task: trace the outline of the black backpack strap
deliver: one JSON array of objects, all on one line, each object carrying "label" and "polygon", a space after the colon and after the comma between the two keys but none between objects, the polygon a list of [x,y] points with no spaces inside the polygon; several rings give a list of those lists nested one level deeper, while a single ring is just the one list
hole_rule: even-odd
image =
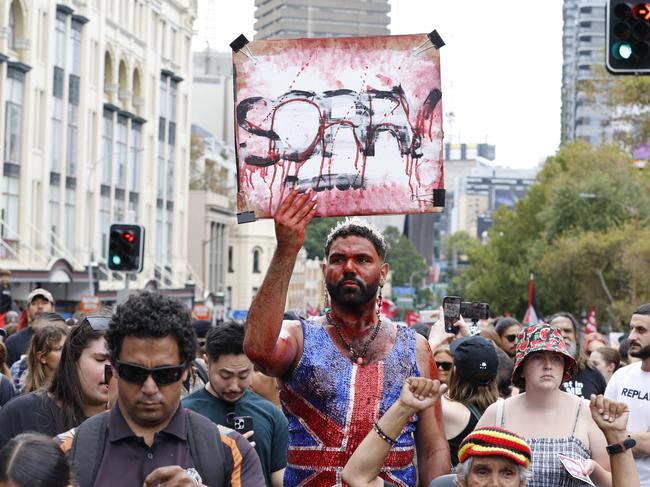
[{"label": "black backpack strap", "polygon": [[472,416],[475,418],[476,422],[481,418],[482,414],[476,405],[472,404],[466,404],[466,406],[469,410]]},{"label": "black backpack strap", "polygon": [[109,412],[104,412],[96,415],[83,422],[77,429],[73,440],[70,454],[70,458],[76,477],[79,487],[93,487],[103,456]]},{"label": "black backpack strap", "polygon": [[185,408],[186,416],[188,441],[191,455],[196,469],[202,477],[202,482],[209,487],[223,487],[229,484],[230,479],[226,477],[224,451],[222,446],[221,435],[219,429],[213,422],[197,413]]}]

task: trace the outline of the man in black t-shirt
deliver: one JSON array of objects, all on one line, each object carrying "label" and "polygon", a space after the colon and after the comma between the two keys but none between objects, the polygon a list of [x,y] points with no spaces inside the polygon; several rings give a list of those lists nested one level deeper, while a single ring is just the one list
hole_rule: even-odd
[{"label": "man in black t-shirt", "polygon": [[549,320],[550,325],[560,330],[568,350],[574,357],[578,365],[578,372],[568,381],[562,383],[561,390],[585,399],[589,400],[592,394],[599,395],[604,394],[607,384],[601,373],[596,369],[590,366],[587,359],[583,354],[577,338],[577,322],[571,313],[565,312],[558,312],[552,316]]}]

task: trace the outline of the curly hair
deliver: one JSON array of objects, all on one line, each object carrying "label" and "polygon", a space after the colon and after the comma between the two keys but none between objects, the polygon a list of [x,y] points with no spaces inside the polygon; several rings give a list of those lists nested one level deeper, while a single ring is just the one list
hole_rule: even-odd
[{"label": "curly hair", "polygon": [[339,238],[345,238],[351,236],[355,236],[367,239],[374,247],[381,260],[385,260],[387,252],[387,244],[382,234],[375,226],[370,223],[358,218],[346,218],[344,221],[340,222],[332,229],[327,237],[325,247],[325,253],[326,259],[334,241]]},{"label": "curly hair", "polygon": [[191,323],[190,311],[180,302],[156,292],[143,291],[132,295],[123,304],[119,305],[111,320],[106,336],[113,363],[119,358],[124,337],[133,336],[139,338],[164,338],[171,335],[177,342],[182,363],[189,363],[194,359],[197,342],[195,331]]}]

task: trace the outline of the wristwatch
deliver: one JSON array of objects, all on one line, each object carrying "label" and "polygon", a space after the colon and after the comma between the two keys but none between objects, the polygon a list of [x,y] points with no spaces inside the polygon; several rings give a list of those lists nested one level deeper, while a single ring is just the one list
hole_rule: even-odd
[{"label": "wristwatch", "polygon": [[636,441],[632,438],[629,435],[626,439],[620,442],[607,445],[606,449],[609,455],[621,453],[636,446]]}]

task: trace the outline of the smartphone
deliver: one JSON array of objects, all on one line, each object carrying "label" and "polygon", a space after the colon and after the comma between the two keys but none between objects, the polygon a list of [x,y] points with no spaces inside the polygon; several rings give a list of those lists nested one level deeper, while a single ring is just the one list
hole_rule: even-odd
[{"label": "smartphone", "polygon": [[450,333],[457,334],[459,329],[458,327],[453,325],[460,319],[460,313],[462,298],[457,296],[447,296],[443,298],[443,308],[445,327],[445,332]]},{"label": "smartphone", "polygon": [[233,429],[237,431],[238,433],[243,434],[253,430],[253,418],[250,416],[234,416],[232,422]]}]

